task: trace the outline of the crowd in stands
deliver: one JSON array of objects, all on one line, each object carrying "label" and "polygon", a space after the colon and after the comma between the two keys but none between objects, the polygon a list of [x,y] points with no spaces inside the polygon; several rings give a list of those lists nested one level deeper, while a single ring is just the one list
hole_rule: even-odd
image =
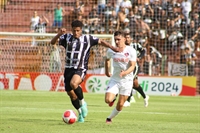
[{"label": "crowd in stands", "polygon": [[[85,15],[84,10],[84,1],[77,0],[74,6],[71,10],[71,12],[66,16],[71,18],[71,22],[75,19],[81,20],[84,24],[83,32],[86,34],[90,33],[95,34],[111,34],[117,30],[122,30],[131,34],[133,40],[143,45],[146,50],[146,56],[143,60],[143,65],[148,64],[151,60],[153,65],[157,66],[161,65],[161,60],[158,64],[158,58],[162,58],[162,54],[174,55],[174,60],[178,63],[185,63],[189,65],[189,68],[194,68],[195,63],[194,63],[197,58],[195,52],[200,52],[200,16],[199,18],[200,10],[200,5],[199,0],[146,0],[142,1],[136,0],[118,0],[113,2],[104,0],[97,0],[97,3],[93,5],[88,15]],[[193,75],[193,69],[190,69],[191,73],[189,73],[190,76]],[[147,74],[150,73],[144,69],[142,71]],[[155,75],[160,74],[158,71]],[[187,50],[189,47],[189,53]]]},{"label": "crowd in stands", "polygon": [[[122,30],[125,32],[130,33],[132,40],[136,43],[140,43],[146,50],[146,55],[140,64],[147,65],[150,61],[155,66],[161,65],[161,61],[157,62],[160,57],[162,61],[163,55],[173,55],[174,60],[178,63],[185,63],[194,67],[194,65],[200,65],[194,63],[197,58],[196,52],[200,52],[200,4],[199,0],[95,0],[97,1],[89,0],[75,0],[70,6],[62,3],[58,2],[52,13],[54,17],[53,22],[49,22],[48,17],[42,14],[37,15],[37,11],[32,12],[34,13],[30,23],[30,31],[33,32],[45,33],[47,28],[50,27],[54,30],[50,31],[56,33],[58,29],[62,27],[69,28],[72,21],[77,19],[82,21],[84,25],[83,30],[83,34],[111,34],[117,30]],[[142,72],[149,74],[148,70],[143,69],[144,68],[142,65]],[[156,72],[156,76],[160,74],[160,72]],[[70,10],[66,9],[70,7]],[[72,29],[68,29],[69,32]],[[189,47],[189,52],[187,51]]]}]

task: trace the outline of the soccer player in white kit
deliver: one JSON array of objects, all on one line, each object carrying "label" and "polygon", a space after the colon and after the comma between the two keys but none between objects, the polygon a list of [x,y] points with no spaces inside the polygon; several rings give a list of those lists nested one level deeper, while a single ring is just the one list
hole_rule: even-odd
[{"label": "soccer player in white kit", "polygon": [[[110,49],[108,49],[105,62],[105,72],[106,76],[111,77],[108,85],[106,90],[105,97],[105,102],[108,104],[113,101],[113,100],[116,96],[116,94],[119,94],[118,102],[116,106],[106,120],[106,123],[110,123],[112,122],[111,119],[118,115],[121,111],[125,102],[129,96],[131,92],[132,88],[133,80],[134,79],[133,74],[133,70],[135,69],[137,54],[136,55],[136,51],[133,47],[125,45],[125,33],[124,33],[120,31],[116,31],[114,34],[114,38],[116,46],[118,47],[121,52],[115,52]],[[109,72],[110,64],[110,59],[113,59],[113,64],[114,70],[113,69],[113,74],[112,76]]]}]

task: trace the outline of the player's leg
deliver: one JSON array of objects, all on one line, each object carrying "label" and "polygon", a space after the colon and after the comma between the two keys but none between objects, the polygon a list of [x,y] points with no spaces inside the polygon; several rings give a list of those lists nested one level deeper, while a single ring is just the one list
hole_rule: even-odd
[{"label": "player's leg", "polygon": [[149,96],[145,94],[142,88],[139,84],[138,82],[138,78],[135,78],[134,83],[134,87],[133,88],[139,92],[144,99],[144,106],[147,107],[148,105]]},{"label": "player's leg", "polygon": [[75,73],[72,78],[70,82],[70,86],[74,89],[74,91],[78,98],[80,103],[82,112],[82,116],[85,118],[86,117],[88,112],[87,105],[87,104],[84,99],[82,89],[80,85],[84,78],[86,73],[85,72],[84,70],[80,69],[81,70],[76,70]]},{"label": "player's leg", "polygon": [[118,94],[116,94],[112,102],[111,102],[108,104],[111,108],[113,106],[115,101],[116,101]]},{"label": "player's leg", "polygon": [[114,101],[116,100],[116,95],[118,95],[118,86],[116,81],[110,80],[108,86],[106,90],[105,97],[105,101],[108,105],[109,104]]},{"label": "player's leg", "polygon": [[134,101],[135,103],[135,100],[133,96],[133,90],[132,88],[131,93],[125,102],[123,106],[126,107],[130,106],[132,100],[133,103]]},{"label": "player's leg", "polygon": [[[108,86],[106,90],[105,97],[105,103],[110,104],[112,102],[113,102],[114,99],[116,99],[116,95],[117,95],[119,91],[117,82],[112,80],[112,78],[109,82]],[[111,121],[112,120],[108,117],[106,120],[107,123],[110,123]]]},{"label": "player's leg", "polygon": [[71,80],[74,74],[74,70],[72,69],[65,69],[64,76],[65,90],[70,98],[71,102],[75,109],[77,109],[78,113],[79,113],[79,117],[78,121],[80,122],[84,122],[84,117],[83,119],[81,107],[78,96],[77,95],[74,90],[75,87],[75,85],[73,86],[71,86]]},{"label": "player's leg", "polygon": [[[133,90],[131,90],[131,92],[127,100],[124,104],[124,107],[126,107],[130,106],[130,102],[132,97],[135,98],[132,96]],[[137,64],[133,72],[134,78],[133,83],[133,87],[134,85],[134,81],[137,76],[139,68],[138,64]],[[134,100],[135,102],[135,99]]]},{"label": "player's leg", "polygon": [[[132,81],[126,81],[128,82],[120,83],[122,85],[118,86],[115,86],[119,88],[119,95],[118,102],[116,106],[111,113],[107,118],[106,121],[107,123],[111,123],[112,122],[111,120],[119,114],[123,108],[123,106],[125,102],[130,94],[132,89]],[[115,89],[116,91],[116,88]]]}]

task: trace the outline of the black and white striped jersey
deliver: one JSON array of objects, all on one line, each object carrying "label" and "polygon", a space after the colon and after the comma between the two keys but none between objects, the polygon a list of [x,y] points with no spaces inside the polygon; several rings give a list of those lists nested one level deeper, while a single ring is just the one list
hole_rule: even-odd
[{"label": "black and white striped jersey", "polygon": [[60,35],[59,45],[61,45],[65,48],[66,52],[65,67],[66,68],[83,69],[88,69],[88,64],[90,53],[90,48],[93,46],[98,44],[99,38],[97,38],[91,35],[83,35],[78,38],[78,39],[73,37],[73,34],[65,34],[61,36]]},{"label": "black and white striped jersey", "polygon": [[131,46],[135,49],[137,53],[137,57],[140,58],[142,58],[144,55],[145,50],[144,50],[143,46],[139,43],[133,43],[133,42],[129,45]]}]

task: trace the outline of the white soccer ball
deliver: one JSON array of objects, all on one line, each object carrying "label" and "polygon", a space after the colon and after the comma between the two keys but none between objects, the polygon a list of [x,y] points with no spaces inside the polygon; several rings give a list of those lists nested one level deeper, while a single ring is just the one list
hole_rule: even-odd
[{"label": "white soccer ball", "polygon": [[64,122],[68,124],[72,124],[76,122],[77,118],[76,113],[72,110],[66,110],[63,114],[62,118]]}]

